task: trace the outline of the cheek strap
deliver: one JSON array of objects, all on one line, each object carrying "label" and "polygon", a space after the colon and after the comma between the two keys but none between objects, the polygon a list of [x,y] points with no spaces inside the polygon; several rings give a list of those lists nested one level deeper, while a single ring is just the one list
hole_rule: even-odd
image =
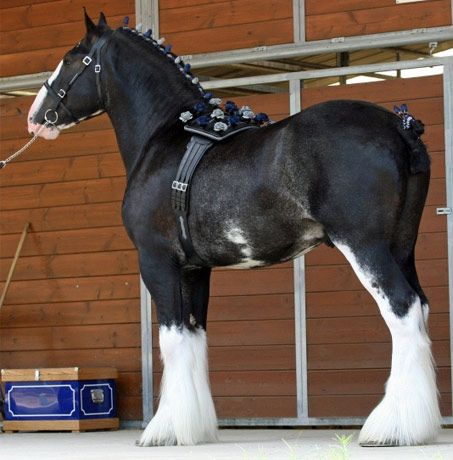
[{"label": "cheek strap", "polygon": [[46,112],[45,118],[47,117],[49,112],[54,112],[55,120],[58,120],[58,114],[57,110],[60,106],[65,113],[69,116],[74,123],[79,123],[80,119],[64,104],[63,100],[72,86],[94,59],[95,61],[94,71],[96,76],[96,83],[99,105],[101,109],[104,109],[101,87],[100,75],[101,71],[100,54],[103,47],[106,43],[111,34],[104,34],[93,46],[89,54],[82,59],[82,66],[78,72],[74,75],[66,85],[62,85],[58,92],[54,90],[48,80],[44,83],[44,87],[47,89],[48,93],[54,101],[54,106],[49,108]]}]

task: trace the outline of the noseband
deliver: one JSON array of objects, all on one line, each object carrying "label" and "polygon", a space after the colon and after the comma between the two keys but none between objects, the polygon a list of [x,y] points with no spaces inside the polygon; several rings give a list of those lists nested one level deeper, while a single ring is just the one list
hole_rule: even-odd
[{"label": "noseband", "polygon": [[103,107],[103,102],[100,81],[101,64],[100,63],[100,54],[103,47],[106,43],[111,34],[104,34],[97,41],[92,48],[89,54],[85,56],[82,60],[83,65],[77,73],[64,85],[57,91],[52,87],[48,80],[43,84],[54,101],[54,106],[46,110],[44,117],[46,122],[55,125],[58,120],[58,114],[57,110],[60,106],[64,111],[76,124],[81,121],[78,117],[74,115],[70,109],[65,105],[63,101],[71,87],[75,82],[83,73],[87,67],[91,64],[94,59],[95,63],[94,70],[96,77],[96,83],[98,96],[101,107]]}]

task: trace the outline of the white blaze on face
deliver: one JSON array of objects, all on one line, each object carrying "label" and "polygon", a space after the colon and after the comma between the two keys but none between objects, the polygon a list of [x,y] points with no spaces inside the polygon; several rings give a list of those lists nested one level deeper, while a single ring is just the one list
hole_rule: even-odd
[{"label": "white blaze on face", "polygon": [[[42,106],[44,100],[48,94],[47,89],[43,86],[42,86],[35,99],[29,111],[27,121],[28,119],[28,130],[30,134],[37,134],[38,136],[48,140],[56,139],[60,132],[55,126],[45,127],[41,124],[34,122],[34,117],[38,112]],[[64,61],[61,61],[51,76],[48,81],[50,86],[57,77],[60,71]]]}]

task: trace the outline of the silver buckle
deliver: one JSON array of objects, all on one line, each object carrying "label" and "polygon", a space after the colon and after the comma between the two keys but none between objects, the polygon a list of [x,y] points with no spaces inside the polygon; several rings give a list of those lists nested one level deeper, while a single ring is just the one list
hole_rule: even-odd
[{"label": "silver buckle", "polygon": [[65,97],[66,93],[66,91],[62,89],[60,89],[57,94],[62,100]]},{"label": "silver buckle", "polygon": [[84,57],[82,61],[84,65],[85,64],[87,66],[92,62],[92,58],[88,55]]},{"label": "silver buckle", "polygon": [[100,64],[96,64],[94,70],[95,73],[100,73],[101,71],[101,66]]},{"label": "silver buckle", "polygon": [[187,183],[183,183],[175,180],[172,184],[172,189],[177,190],[182,192],[186,192],[188,185]]}]

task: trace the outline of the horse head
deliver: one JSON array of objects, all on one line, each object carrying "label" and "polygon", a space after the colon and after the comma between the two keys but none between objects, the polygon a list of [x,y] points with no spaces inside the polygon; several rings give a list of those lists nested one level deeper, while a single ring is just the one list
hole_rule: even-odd
[{"label": "horse head", "polygon": [[76,46],[66,53],[64,57],[50,77],[40,89],[28,113],[28,131],[32,134],[48,139],[56,139],[62,129],[68,128],[81,121],[100,114],[104,111],[100,77],[101,67],[100,57],[102,49],[111,34],[111,30],[107,24],[104,14],[101,13],[97,26],[84,11],[86,34]]}]

